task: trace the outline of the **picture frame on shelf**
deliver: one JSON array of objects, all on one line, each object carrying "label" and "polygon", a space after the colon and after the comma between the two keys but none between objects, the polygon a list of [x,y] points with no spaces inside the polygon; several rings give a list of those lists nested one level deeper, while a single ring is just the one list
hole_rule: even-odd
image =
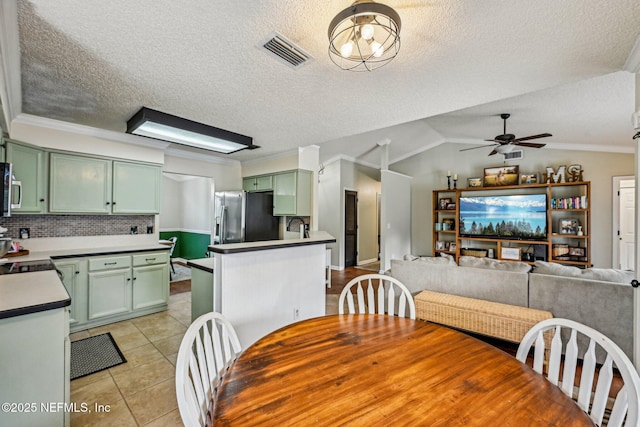
[{"label": "picture frame on shelf", "polygon": [[436,241],[435,249],[438,250],[445,250],[445,242],[443,241]]},{"label": "picture frame on shelf", "polygon": [[504,166],[488,168],[484,168],[483,187],[490,187],[505,186],[518,185],[519,173],[519,165],[514,165],[512,166]]},{"label": "picture frame on shelf", "polygon": [[446,210],[455,210],[456,208],[456,204],[454,203],[449,203],[448,205],[447,203]]},{"label": "picture frame on shelf", "polygon": [[558,228],[559,234],[574,235],[578,234],[579,225],[580,225],[578,220],[574,218],[564,218],[559,220]]},{"label": "picture frame on shelf", "polygon": [[572,257],[585,257],[585,248],[583,247],[569,247],[569,256]]},{"label": "picture frame on shelf", "polygon": [[538,182],[538,175],[536,174],[521,174],[520,177],[520,184],[537,184]]},{"label": "picture frame on shelf", "polygon": [[445,230],[455,230],[455,219],[453,218],[444,218],[442,221],[442,229]]},{"label": "picture frame on shelf", "polygon": [[447,209],[447,206],[452,203],[452,199],[450,198],[440,198],[439,201],[439,205],[438,209],[443,210]]},{"label": "picture frame on shelf", "polygon": [[521,259],[521,248],[503,247],[501,248],[500,249],[500,259],[503,260],[513,260],[520,261]]},{"label": "picture frame on shelf", "polygon": [[477,177],[475,178],[468,178],[467,180],[467,184],[469,188],[473,188],[482,187],[482,178]]},{"label": "picture frame on shelf", "polygon": [[456,242],[451,242],[449,246],[449,251],[454,252],[455,252],[457,247]]},{"label": "picture frame on shelf", "polygon": [[552,259],[555,260],[567,260],[570,258],[569,253],[570,252],[568,244],[553,244],[552,247]]}]

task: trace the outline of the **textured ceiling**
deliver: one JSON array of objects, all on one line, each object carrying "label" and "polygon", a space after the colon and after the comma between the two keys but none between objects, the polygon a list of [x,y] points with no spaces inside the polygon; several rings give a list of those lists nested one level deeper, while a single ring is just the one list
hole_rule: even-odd
[{"label": "textured ceiling", "polygon": [[[327,25],[335,14],[350,4],[346,1],[265,0],[250,2],[203,0],[176,2],[172,0],[102,1],[74,0],[18,0],[23,113],[124,133],[126,122],[142,105],[253,137],[260,150],[239,152],[225,157],[244,161],[274,155],[305,145],[319,144],[322,161],[342,154],[377,165],[376,143],[385,138],[391,139],[390,160],[396,160],[444,141],[475,143],[502,133],[501,112],[512,112],[507,131],[520,136],[549,131],[555,136],[544,141],[553,147],[593,148],[600,144],[616,151],[631,147],[630,115],[634,108],[634,77],[622,69],[640,33],[640,3],[636,0],[441,1],[386,0],[402,18],[402,47],[396,60],[372,73],[351,73],[338,69],[327,56]],[[275,30],[311,53],[315,60],[298,70],[290,69],[255,47]]]}]

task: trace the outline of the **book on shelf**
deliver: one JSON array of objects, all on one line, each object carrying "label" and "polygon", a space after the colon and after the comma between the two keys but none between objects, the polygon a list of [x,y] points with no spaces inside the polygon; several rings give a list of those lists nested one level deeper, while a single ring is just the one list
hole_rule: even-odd
[{"label": "book on shelf", "polygon": [[587,209],[587,199],[585,195],[581,196],[575,196],[563,198],[551,198],[551,209]]}]

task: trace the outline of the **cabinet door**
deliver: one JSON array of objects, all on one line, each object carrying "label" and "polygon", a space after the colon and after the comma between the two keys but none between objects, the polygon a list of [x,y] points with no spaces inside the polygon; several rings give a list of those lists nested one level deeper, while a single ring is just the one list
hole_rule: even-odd
[{"label": "cabinet door", "polygon": [[134,310],[167,303],[169,296],[168,263],[133,268],[133,308]]},{"label": "cabinet door", "polygon": [[296,172],[288,172],[286,173],[276,174],[274,177],[274,215],[297,215],[296,210],[296,190],[297,176]]},{"label": "cabinet door", "polygon": [[117,314],[130,312],[132,304],[131,297],[131,269],[127,268],[94,272],[89,272],[89,320],[110,316]]},{"label": "cabinet door", "polygon": [[45,210],[45,193],[46,189],[45,170],[45,153],[42,149],[7,141],[6,148],[6,161],[13,164],[13,170],[16,180],[20,181],[22,185],[22,207],[11,210],[16,213],[43,213]]},{"label": "cabinet door", "polygon": [[160,210],[162,173],[160,166],[156,165],[134,163],[118,161],[113,161],[113,192],[112,209],[113,213],[140,214],[157,214]]},{"label": "cabinet door", "polygon": [[111,160],[55,153],[50,153],[50,198],[49,211],[53,213],[92,213],[96,214],[111,213]]},{"label": "cabinet door", "polygon": [[268,191],[273,189],[273,178],[272,174],[267,176],[263,176],[257,177],[255,179],[255,185],[256,191]]},{"label": "cabinet door", "polygon": [[249,192],[256,191],[256,187],[257,183],[255,178],[244,178],[243,181],[243,190],[247,192]]},{"label": "cabinet door", "polygon": [[76,279],[80,272],[78,262],[55,262],[56,269],[63,273],[63,279],[62,281],[68,293],[71,298],[70,315],[69,321],[70,325],[78,323],[77,316],[77,303],[78,299],[76,289]]}]

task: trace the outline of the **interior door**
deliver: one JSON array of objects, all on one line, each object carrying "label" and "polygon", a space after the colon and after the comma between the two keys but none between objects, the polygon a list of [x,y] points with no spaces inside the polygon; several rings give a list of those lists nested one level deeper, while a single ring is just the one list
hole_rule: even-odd
[{"label": "interior door", "polygon": [[635,254],[634,248],[635,246],[635,188],[626,188],[620,188],[620,211],[619,227],[620,225],[619,237],[620,269],[627,270],[634,270]]},{"label": "interior door", "polygon": [[345,193],[345,233],[344,237],[345,247],[345,267],[349,267],[357,265],[357,227],[358,229],[357,220],[357,192],[346,190]]}]

